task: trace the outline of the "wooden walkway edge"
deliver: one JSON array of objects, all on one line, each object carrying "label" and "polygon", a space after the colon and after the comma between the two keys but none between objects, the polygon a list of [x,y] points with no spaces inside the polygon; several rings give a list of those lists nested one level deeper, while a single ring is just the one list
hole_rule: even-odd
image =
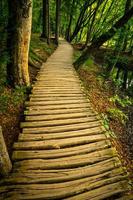
[{"label": "wooden walkway edge", "polygon": [[22,132],[20,133],[18,141],[14,145],[14,150],[12,158],[13,162],[13,169],[8,177],[0,180],[0,200],[57,200],[61,199],[76,200],[132,200],[133,196],[128,195],[129,185],[128,175],[122,166],[115,149],[107,137],[99,119],[93,110],[89,101],[86,97],[77,74],[72,65],[73,48],[68,43],[62,40],[58,48],[42,67],[37,77],[37,80],[33,87],[29,102],[26,102],[25,121],[21,123]]}]

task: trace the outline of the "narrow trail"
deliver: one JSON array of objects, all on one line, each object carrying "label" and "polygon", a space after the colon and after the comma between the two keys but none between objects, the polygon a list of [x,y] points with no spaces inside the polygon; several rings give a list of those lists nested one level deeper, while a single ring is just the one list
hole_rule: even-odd
[{"label": "narrow trail", "polygon": [[30,101],[26,102],[25,121],[21,123],[22,132],[20,133],[18,141],[14,144],[13,161],[13,169],[11,174],[6,178],[0,181],[0,199],[3,200],[47,200],[51,199],[88,200],[99,200],[103,199],[114,200],[129,200],[133,198],[125,193],[129,190],[129,185],[127,175],[122,166],[117,153],[107,137],[105,131],[102,127],[101,123],[97,116],[92,109],[90,102],[86,97],[77,74],[72,65],[72,58],[73,50],[71,46],[64,41],[61,41],[58,48],[42,67],[37,77],[37,80],[33,87],[32,93],[30,96]]}]

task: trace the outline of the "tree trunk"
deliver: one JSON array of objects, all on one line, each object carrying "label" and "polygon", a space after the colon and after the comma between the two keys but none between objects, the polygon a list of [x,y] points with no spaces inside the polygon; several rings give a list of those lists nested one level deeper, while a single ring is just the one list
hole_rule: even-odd
[{"label": "tree trunk", "polygon": [[13,85],[11,86],[18,85],[30,85],[30,80],[29,76],[28,63],[29,49],[31,33],[32,15],[32,2],[29,0],[21,0],[21,2],[17,0],[12,1],[8,0],[9,11],[8,32],[7,46],[9,51],[10,61],[7,66],[7,72],[9,84]]},{"label": "tree trunk", "polygon": [[56,0],[56,24],[55,37],[55,41],[58,46],[59,40],[59,33],[60,19],[60,12],[61,0]]},{"label": "tree trunk", "polygon": [[48,28],[47,25],[47,13],[48,15],[47,8],[47,0],[43,0],[43,11],[42,18],[43,16],[42,21],[42,32],[41,37],[47,39],[47,31],[48,33],[47,28]]},{"label": "tree trunk", "polygon": [[88,58],[91,52],[92,51],[97,49],[104,43],[108,40],[112,38],[119,28],[123,27],[133,15],[133,6],[127,13],[116,22],[108,32],[106,32],[99,37],[88,47],[86,51],[84,51],[82,55],[78,58],[74,64],[75,68],[78,69],[78,67],[84,63]]},{"label": "tree trunk", "polygon": [[47,43],[50,44],[50,19],[49,6],[49,0],[47,0],[48,14],[48,21],[47,19],[48,23],[47,21],[48,25],[46,26],[48,26],[47,39]]},{"label": "tree trunk", "polygon": [[67,28],[66,35],[66,39],[69,43],[70,41],[71,27],[73,16],[74,7],[75,3],[75,0],[73,0],[72,3],[72,5],[71,10],[69,23]]},{"label": "tree trunk", "polygon": [[46,39],[48,44],[50,43],[50,23],[49,8],[49,0],[43,0],[43,18],[42,23],[43,21],[42,26],[42,32],[41,36],[42,38]]}]

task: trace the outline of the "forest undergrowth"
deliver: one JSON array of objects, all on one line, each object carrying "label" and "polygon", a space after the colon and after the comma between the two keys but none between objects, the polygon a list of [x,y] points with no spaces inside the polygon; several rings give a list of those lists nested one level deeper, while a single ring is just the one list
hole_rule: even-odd
[{"label": "forest undergrowth", "polygon": [[[23,112],[24,110],[24,103],[28,98],[29,92],[30,94],[31,87],[21,86],[15,86],[15,88],[11,88],[6,81],[6,76],[5,78],[6,72],[6,63],[4,63],[1,71],[0,86],[0,94],[1,92],[0,99],[0,120],[3,132],[4,137],[7,147],[8,151],[11,157],[13,144],[16,141],[21,130],[20,129],[20,123],[24,118]],[[52,41],[50,45],[47,44],[45,40],[40,38],[38,34],[33,34],[31,40],[30,50],[29,65],[31,84],[35,81],[35,78],[43,62],[45,62],[47,59],[52,53],[55,50],[56,46]]]},{"label": "forest undergrowth", "polygon": [[[78,73],[85,87],[86,91],[86,93],[94,109],[99,115],[102,120],[103,125],[106,129],[107,131],[107,135],[117,150],[124,167],[127,169],[130,175],[132,182],[133,180],[133,156],[132,135],[132,131],[127,132],[128,126],[133,126],[132,116],[128,116],[128,111],[132,109],[133,104],[133,100],[131,96],[128,96],[126,92],[121,89],[116,85],[111,77],[106,79],[105,78],[105,70],[101,65],[103,62],[103,60],[96,57],[99,54],[95,54],[95,59],[94,57],[90,57],[86,63],[78,69]],[[74,58],[77,58],[81,53],[74,45],[75,49]],[[98,61],[101,63],[99,64],[98,64],[94,61]]]}]

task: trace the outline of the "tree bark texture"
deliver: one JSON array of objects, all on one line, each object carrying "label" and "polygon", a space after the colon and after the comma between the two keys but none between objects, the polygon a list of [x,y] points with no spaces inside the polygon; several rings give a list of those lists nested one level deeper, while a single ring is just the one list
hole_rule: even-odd
[{"label": "tree bark texture", "polygon": [[15,85],[30,85],[30,80],[29,76],[28,63],[29,49],[31,34],[32,14],[32,1],[30,0],[25,0],[17,1],[19,0],[14,0],[14,2],[8,0],[9,11],[8,32],[8,37],[7,46],[9,51],[10,61],[8,65],[7,66],[7,72],[9,83],[14,86]]}]

